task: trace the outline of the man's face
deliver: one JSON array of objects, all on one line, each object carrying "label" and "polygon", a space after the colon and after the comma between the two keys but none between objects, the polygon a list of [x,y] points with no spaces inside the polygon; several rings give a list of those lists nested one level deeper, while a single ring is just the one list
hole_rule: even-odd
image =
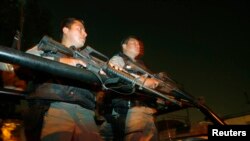
[{"label": "man's face", "polygon": [[124,43],[123,46],[123,50],[125,54],[134,58],[135,57],[139,55],[140,53],[140,42],[137,40],[133,38],[130,38],[125,45]]},{"label": "man's face", "polygon": [[85,30],[85,29],[84,25],[80,22],[79,21],[75,21],[71,26],[70,28],[64,27],[67,29],[64,29],[64,35],[66,40],[68,41],[65,41],[69,44],[72,44],[69,46],[76,46],[74,47],[79,48],[83,46],[84,46],[86,40],[87,34]]}]

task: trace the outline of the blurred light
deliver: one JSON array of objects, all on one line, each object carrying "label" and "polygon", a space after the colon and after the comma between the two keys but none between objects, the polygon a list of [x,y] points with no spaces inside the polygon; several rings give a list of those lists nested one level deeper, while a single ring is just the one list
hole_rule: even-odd
[{"label": "blurred light", "polygon": [[2,121],[1,126],[2,124],[1,129],[1,133],[2,131],[1,135],[2,141],[25,141],[24,133],[23,130],[23,126],[21,121],[16,119],[8,119],[6,120],[2,120],[1,123]]}]

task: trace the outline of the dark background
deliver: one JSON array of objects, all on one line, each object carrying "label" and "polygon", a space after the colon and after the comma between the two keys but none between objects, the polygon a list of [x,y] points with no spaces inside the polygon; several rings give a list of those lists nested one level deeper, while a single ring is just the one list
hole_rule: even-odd
[{"label": "dark background", "polygon": [[250,52],[249,45],[250,30],[249,25],[249,2],[246,0],[102,0],[98,1],[92,0],[29,0],[2,0],[0,8],[0,45],[11,46],[16,30],[21,30],[23,34],[22,39],[22,51],[34,45],[46,34],[57,40],[59,39],[59,29],[60,21],[66,17],[76,17],[84,19],[86,28],[88,35],[86,44],[105,54],[110,57],[120,50],[120,42],[126,36],[132,34],[137,35],[142,38],[145,44],[145,54],[144,59],[147,65],[155,72],[166,71],[190,93],[196,97],[200,97],[204,98],[208,106],[221,116],[246,112],[250,111],[250,61],[249,56]]}]

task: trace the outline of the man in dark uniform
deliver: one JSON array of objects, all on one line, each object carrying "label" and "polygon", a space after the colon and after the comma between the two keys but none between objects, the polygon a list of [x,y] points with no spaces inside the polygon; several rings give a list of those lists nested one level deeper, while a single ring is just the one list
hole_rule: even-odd
[{"label": "man in dark uniform", "polygon": [[[69,79],[62,78],[51,76],[45,76],[49,74],[41,75],[36,80],[34,84],[35,88],[28,98],[31,103],[36,103],[33,105],[47,105],[48,108],[44,107],[44,114],[42,114],[42,118],[43,122],[41,132],[40,139],[44,141],[53,141],[57,140],[68,141],[92,141],[101,140],[101,137],[99,135],[98,129],[94,119],[95,101],[95,93],[89,90],[84,88],[80,85],[75,84],[75,82]],[[86,40],[87,34],[85,30],[84,23],[81,19],[71,18],[66,18],[62,23],[61,27],[62,33],[62,37],[61,44],[68,48],[72,46],[76,48],[83,47]],[[53,53],[47,53],[36,46],[26,51],[27,53],[39,56],[56,61],[74,66],[79,65],[86,67],[86,63],[81,60],[73,58],[59,52]],[[31,130],[29,134],[33,134]]]},{"label": "man in dark uniform", "polygon": [[[144,94],[132,93],[134,94],[124,94],[124,95],[117,93],[108,93],[106,99],[110,100],[112,104],[111,105],[112,109],[111,114],[113,116],[107,116],[107,121],[101,128],[105,137],[105,131],[109,131],[108,127],[110,127],[108,123],[110,123],[113,131],[113,137],[115,141],[131,141],[146,140],[157,141],[158,139],[157,133],[157,129],[155,125],[155,119],[154,115],[156,112],[156,98],[148,96]],[[136,63],[136,65],[150,72],[146,67],[143,62],[140,58],[144,52],[144,46],[142,41],[138,37],[134,36],[130,36],[122,41],[122,52],[115,55],[110,59],[109,64],[113,67],[118,70],[123,70],[129,73],[133,76],[139,81],[143,82],[143,85],[150,88],[156,88],[159,84],[157,80],[152,78],[143,77],[143,73],[131,67],[131,62]]]}]

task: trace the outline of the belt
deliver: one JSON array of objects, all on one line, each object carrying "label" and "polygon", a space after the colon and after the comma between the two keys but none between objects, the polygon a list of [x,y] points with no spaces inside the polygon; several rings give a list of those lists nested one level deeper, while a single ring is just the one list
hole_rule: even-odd
[{"label": "belt", "polygon": [[130,100],[126,103],[128,104],[128,108],[131,108],[137,106],[142,106],[149,107],[147,106],[149,105],[144,102],[137,100]]},{"label": "belt", "polygon": [[114,103],[113,104],[114,108],[124,108],[128,109],[136,106],[143,106],[147,107],[150,105],[146,103],[145,102],[137,100],[127,100],[123,99],[118,101],[117,101]]},{"label": "belt", "polygon": [[142,101],[136,100],[127,100],[123,99],[121,100],[120,98],[119,103],[117,100],[117,103],[112,103],[114,104],[113,108],[115,112],[119,113],[121,115],[126,115],[128,111],[128,109],[135,107],[139,107],[142,106],[151,108],[150,107],[152,106],[148,106],[150,105]]}]

